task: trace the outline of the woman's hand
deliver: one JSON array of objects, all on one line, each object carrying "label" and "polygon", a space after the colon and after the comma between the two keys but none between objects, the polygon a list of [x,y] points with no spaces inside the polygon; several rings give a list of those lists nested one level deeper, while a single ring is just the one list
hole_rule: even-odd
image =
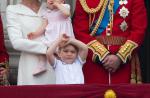
[{"label": "woman's hand", "polygon": [[121,63],[121,59],[117,56],[112,54],[111,55],[107,55],[102,62],[105,69],[109,71],[110,72],[115,72],[119,67]]}]

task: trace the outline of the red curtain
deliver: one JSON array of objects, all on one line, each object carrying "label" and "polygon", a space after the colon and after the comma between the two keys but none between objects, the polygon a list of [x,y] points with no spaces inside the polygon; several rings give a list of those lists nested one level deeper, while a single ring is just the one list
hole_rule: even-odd
[{"label": "red curtain", "polygon": [[119,85],[110,85],[112,86],[106,85],[98,85],[94,84],[92,85],[53,85],[35,86],[10,86],[6,87],[2,86],[0,88],[0,98],[104,98],[104,95],[107,90],[110,89],[114,90],[117,96],[117,98],[150,98],[150,84],[136,85],[127,85],[123,84]]}]

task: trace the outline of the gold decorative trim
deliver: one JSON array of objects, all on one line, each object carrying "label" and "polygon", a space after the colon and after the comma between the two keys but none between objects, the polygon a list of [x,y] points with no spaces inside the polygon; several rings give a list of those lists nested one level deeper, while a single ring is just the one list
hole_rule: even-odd
[{"label": "gold decorative trim", "polygon": [[97,22],[94,28],[90,34],[92,36],[94,36],[98,29],[100,24],[101,24],[102,20],[104,16],[105,11],[108,3],[108,0],[105,0],[103,7],[101,11]]},{"label": "gold decorative trim", "polygon": [[[101,1],[96,8],[89,8],[86,2],[86,0],[79,0],[80,1],[80,3],[86,13],[87,12],[88,14],[94,14],[99,11],[101,8],[100,14],[98,20],[93,30],[92,30],[92,32],[90,33],[91,36],[94,36],[100,24],[101,24],[101,21],[102,21],[108,3],[108,0],[105,0],[105,1],[104,0],[101,0]],[[89,25],[91,25],[92,21],[89,19]],[[90,17],[89,17],[90,18]],[[93,19],[94,19],[94,18]]]},{"label": "gold decorative trim", "polygon": [[127,59],[131,54],[134,49],[138,47],[138,44],[130,40],[127,40],[125,44],[122,46],[121,47],[117,54],[124,63],[126,63]]},{"label": "gold decorative trim", "polygon": [[89,8],[87,4],[86,0],[79,0],[81,5],[83,8],[85,12],[92,14],[97,12],[101,9],[103,4],[104,4],[104,0],[101,0],[96,8]]},{"label": "gold decorative trim", "polygon": [[117,98],[117,96],[114,90],[110,89],[109,89],[105,92],[104,97],[105,98]]},{"label": "gold decorative trim", "polygon": [[[105,46],[101,44],[96,40],[94,40],[89,43],[88,44],[89,49],[91,49],[95,55],[96,54],[97,54],[101,62],[108,53],[109,55],[109,51],[105,48]],[[94,56],[93,59],[95,58]]]}]

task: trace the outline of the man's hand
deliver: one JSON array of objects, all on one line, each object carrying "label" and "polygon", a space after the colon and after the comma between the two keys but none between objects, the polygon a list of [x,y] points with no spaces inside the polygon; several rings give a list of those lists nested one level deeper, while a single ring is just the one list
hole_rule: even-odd
[{"label": "man's hand", "polygon": [[119,67],[121,63],[121,60],[118,56],[114,55],[110,54],[112,55],[107,55],[102,62],[105,69],[109,71],[110,72],[115,72]]}]

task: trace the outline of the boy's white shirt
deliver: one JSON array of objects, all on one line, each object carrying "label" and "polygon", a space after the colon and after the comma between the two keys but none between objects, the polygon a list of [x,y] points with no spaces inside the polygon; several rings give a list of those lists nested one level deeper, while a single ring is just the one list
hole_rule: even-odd
[{"label": "boy's white shirt", "polygon": [[56,77],[56,84],[84,84],[84,78],[82,69],[83,65],[86,61],[82,61],[81,57],[79,56],[77,56],[77,57],[73,63],[71,64],[67,64],[63,62],[62,61],[55,58],[54,64],[53,67],[55,71]]}]

